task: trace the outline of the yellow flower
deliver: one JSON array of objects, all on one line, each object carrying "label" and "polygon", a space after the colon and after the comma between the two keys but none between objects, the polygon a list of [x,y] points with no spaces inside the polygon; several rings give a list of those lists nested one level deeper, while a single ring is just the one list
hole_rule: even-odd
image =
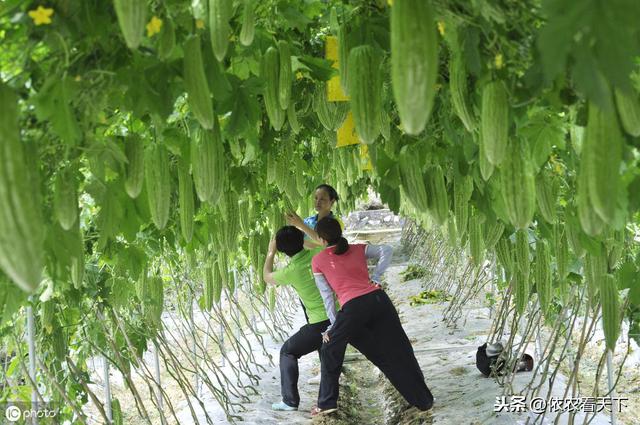
[{"label": "yellow flower", "polygon": [[503,55],[500,53],[498,53],[495,57],[494,61],[496,69],[500,69],[504,66],[503,59]]},{"label": "yellow flower", "polygon": [[196,28],[199,29],[203,29],[205,26],[205,24],[203,20],[201,19],[197,19],[196,22]]},{"label": "yellow flower", "polygon": [[29,11],[28,14],[31,17],[35,24],[37,26],[45,24],[51,24],[51,17],[55,11],[50,8],[45,8],[42,6],[38,6],[38,8],[34,10]]},{"label": "yellow flower", "polygon": [[301,72],[297,72],[296,75],[296,79],[298,80],[303,78],[304,77],[302,73]]},{"label": "yellow flower", "polygon": [[76,75],[74,79],[76,82],[80,82],[82,79],[83,78],[79,75]]},{"label": "yellow flower", "polygon": [[437,26],[439,32],[441,36],[444,36],[445,32],[445,23],[442,21],[438,21]]},{"label": "yellow flower", "polygon": [[393,6],[393,0],[387,0],[387,2],[389,6]]},{"label": "yellow flower", "polygon": [[147,31],[147,35],[149,38],[160,32],[162,27],[163,21],[154,15],[146,26]]}]

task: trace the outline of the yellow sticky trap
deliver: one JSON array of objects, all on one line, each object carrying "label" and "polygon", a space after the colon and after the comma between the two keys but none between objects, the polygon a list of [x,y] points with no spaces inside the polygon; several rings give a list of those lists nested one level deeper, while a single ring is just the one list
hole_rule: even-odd
[{"label": "yellow sticky trap", "polygon": [[[348,101],[349,99],[342,90],[340,76],[336,75],[327,82],[327,97],[328,101]],[[332,68],[339,69],[338,43],[338,39],[334,36],[327,36],[325,40],[325,58],[332,61]]]},{"label": "yellow sticky trap", "polygon": [[371,160],[369,154],[369,150],[368,145],[362,144],[360,147],[360,165],[362,170],[365,171],[372,171],[373,169]]},{"label": "yellow sticky trap", "polygon": [[325,59],[334,61],[334,68],[338,67],[337,66],[337,61],[339,60],[338,55],[338,41],[337,37],[333,36],[327,36],[325,40]]},{"label": "yellow sticky trap", "polygon": [[336,147],[342,147],[357,144],[361,142],[356,132],[352,113],[353,112],[349,111],[345,120],[341,126],[337,131],[337,142]]}]

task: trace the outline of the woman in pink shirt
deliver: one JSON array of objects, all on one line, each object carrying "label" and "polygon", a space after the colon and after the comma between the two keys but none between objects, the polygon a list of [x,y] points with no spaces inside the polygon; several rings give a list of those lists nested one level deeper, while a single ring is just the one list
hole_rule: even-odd
[{"label": "woman in pink shirt", "polygon": [[[312,258],[312,269],[329,317],[336,317],[323,335],[323,344],[321,350],[321,382],[317,406],[312,409],[312,416],[336,411],[339,392],[339,379],[347,343],[351,344],[377,366],[410,404],[425,412],[433,406],[433,396],[425,383],[424,378],[408,338],[402,327],[396,310],[389,298],[379,285],[381,276],[390,264],[393,249],[387,245],[349,244],[342,234],[340,224],[334,219],[327,217],[318,222],[316,230],[326,248]],[[368,258],[379,259],[370,279],[366,262]],[[340,311],[334,314],[333,292],[337,295],[341,307]]]}]

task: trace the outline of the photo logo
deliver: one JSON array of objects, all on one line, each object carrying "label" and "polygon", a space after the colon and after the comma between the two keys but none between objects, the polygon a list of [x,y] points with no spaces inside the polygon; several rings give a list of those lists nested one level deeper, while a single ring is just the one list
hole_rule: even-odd
[{"label": "photo logo", "polygon": [[5,415],[6,419],[11,422],[15,422],[19,420],[21,417],[22,413],[19,407],[15,406],[9,406],[6,408]]}]

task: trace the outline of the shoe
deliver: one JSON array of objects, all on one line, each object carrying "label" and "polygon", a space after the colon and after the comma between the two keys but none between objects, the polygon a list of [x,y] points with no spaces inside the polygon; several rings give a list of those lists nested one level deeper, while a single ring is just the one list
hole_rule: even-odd
[{"label": "shoe", "polygon": [[332,408],[322,409],[316,406],[314,406],[311,410],[311,416],[313,417],[321,415],[329,414],[338,411],[337,406],[336,408]]},{"label": "shoe", "polygon": [[530,355],[525,353],[516,367],[516,372],[526,371],[530,371],[533,369],[534,363],[533,359]]},{"label": "shoe", "polygon": [[299,409],[296,407],[290,406],[285,403],[282,401],[275,403],[272,404],[272,410],[277,411],[296,411]]},{"label": "shoe", "polygon": [[321,381],[321,373],[318,373],[317,375],[307,380],[307,384],[314,385],[319,385]]}]

